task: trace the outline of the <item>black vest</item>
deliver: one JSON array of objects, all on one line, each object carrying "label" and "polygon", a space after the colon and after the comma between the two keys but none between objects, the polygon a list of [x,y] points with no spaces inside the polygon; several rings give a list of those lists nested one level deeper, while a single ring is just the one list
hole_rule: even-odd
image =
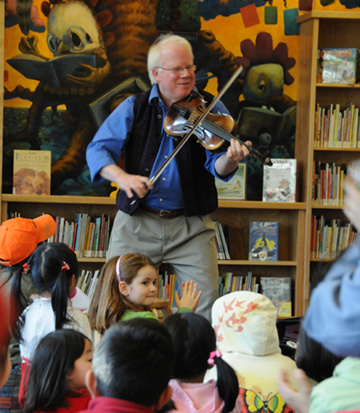
[{"label": "black vest", "polygon": [[[162,111],[156,98],[152,100],[152,104],[148,103],[150,90],[135,96],[134,109],[134,119],[133,126],[124,144],[125,154],[125,172],[145,176],[149,176],[151,170],[161,143],[161,133],[163,122]],[[205,169],[206,155],[205,148],[195,140],[192,136],[172,161],[176,160],[179,172],[186,216],[203,215],[213,212],[217,207],[217,192],[213,176]],[[133,214],[139,205],[139,200],[129,200],[124,191],[119,190],[117,194],[117,205],[120,210],[126,213]]]}]

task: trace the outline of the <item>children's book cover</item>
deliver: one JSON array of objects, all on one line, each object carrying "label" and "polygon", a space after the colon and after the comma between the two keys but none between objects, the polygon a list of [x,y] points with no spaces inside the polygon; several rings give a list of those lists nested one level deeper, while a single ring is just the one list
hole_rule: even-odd
[{"label": "children's book cover", "polygon": [[291,290],[291,277],[261,277],[260,280],[261,293],[270,299],[276,307],[278,312],[278,316],[284,317],[288,317],[292,315]]},{"label": "children's book cover", "polygon": [[271,159],[272,163],[272,166],[266,165],[263,166],[263,193],[262,200],[266,202],[295,202],[296,198],[296,159],[282,159]]},{"label": "children's book cover", "polygon": [[51,151],[37,150],[14,150],[13,177],[13,194],[38,195],[50,195],[51,160]]},{"label": "children's book cover", "polygon": [[249,260],[253,260],[255,261],[259,260],[264,261],[278,261],[278,246],[279,222],[252,221],[250,222],[249,241]]},{"label": "children's book cover", "polygon": [[239,163],[237,170],[235,174],[229,181],[225,182],[215,177],[215,183],[217,188],[218,194],[218,198],[221,200],[245,200],[246,194],[246,164]]},{"label": "children's book cover", "polygon": [[352,84],[356,84],[356,78],[358,54],[358,50],[355,48],[325,48],[319,50],[319,75],[321,83],[331,83]]}]

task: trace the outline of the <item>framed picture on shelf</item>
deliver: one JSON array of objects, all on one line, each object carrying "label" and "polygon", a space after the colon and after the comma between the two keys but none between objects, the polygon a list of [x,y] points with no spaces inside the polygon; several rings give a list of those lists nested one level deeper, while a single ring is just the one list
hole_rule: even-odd
[{"label": "framed picture on shelf", "polygon": [[246,188],[246,164],[240,163],[236,172],[234,176],[227,182],[225,182],[219,179],[215,178],[215,183],[217,188],[219,200],[245,200]]}]

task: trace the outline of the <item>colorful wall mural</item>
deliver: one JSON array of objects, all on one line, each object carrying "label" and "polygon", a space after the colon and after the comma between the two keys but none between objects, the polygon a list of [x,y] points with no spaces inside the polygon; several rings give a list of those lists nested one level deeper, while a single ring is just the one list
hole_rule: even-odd
[{"label": "colorful wall mural", "polygon": [[[222,99],[239,125],[237,134],[241,139],[250,138],[258,149],[275,157],[293,157],[295,133],[298,41],[299,29],[296,19],[298,15],[312,8],[312,1],[304,0],[85,0],[49,1],[35,0],[7,0],[5,8],[4,150],[3,192],[12,192],[12,155],[14,149],[43,149],[52,151],[51,192],[56,194],[108,196],[112,189],[109,184],[91,184],[85,160],[85,149],[104,118],[126,97],[149,88],[146,64],[147,50],[158,34],[171,31],[183,35],[192,43],[197,67],[197,86],[216,95],[239,65],[243,65],[244,70]],[[256,159],[248,160],[247,199],[258,199],[261,195],[262,166]],[[313,7],[336,9],[353,8],[356,2],[323,4],[325,0]]]}]

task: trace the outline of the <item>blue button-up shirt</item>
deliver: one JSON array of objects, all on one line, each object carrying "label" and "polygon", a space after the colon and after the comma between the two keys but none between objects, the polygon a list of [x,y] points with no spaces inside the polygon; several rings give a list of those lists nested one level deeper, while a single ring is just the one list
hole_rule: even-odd
[{"label": "blue button-up shirt", "polygon": [[[87,149],[86,156],[93,182],[101,180],[99,172],[102,168],[110,164],[117,164],[120,160],[122,148],[126,142],[127,137],[132,128],[134,117],[134,113],[133,109],[135,96],[131,96],[123,102],[111,113],[98,130],[93,140],[89,145]],[[183,208],[183,200],[181,191],[180,178],[176,162],[174,159],[168,165],[142,202],[151,207],[159,210],[164,209],[170,210]],[[161,144],[156,158],[150,174],[151,179],[175,149],[174,139],[165,132],[164,128],[161,129]],[[227,181],[232,177],[235,172],[229,175],[225,178],[219,176],[215,169],[215,163],[218,158],[226,152],[216,153],[206,150],[206,162],[204,166],[211,174],[220,179]],[[157,85],[153,85],[149,98],[149,105],[153,99],[158,98],[164,119],[168,111],[168,109],[162,101],[158,89]],[[219,100],[214,108],[214,112],[230,114],[227,109]]]}]

